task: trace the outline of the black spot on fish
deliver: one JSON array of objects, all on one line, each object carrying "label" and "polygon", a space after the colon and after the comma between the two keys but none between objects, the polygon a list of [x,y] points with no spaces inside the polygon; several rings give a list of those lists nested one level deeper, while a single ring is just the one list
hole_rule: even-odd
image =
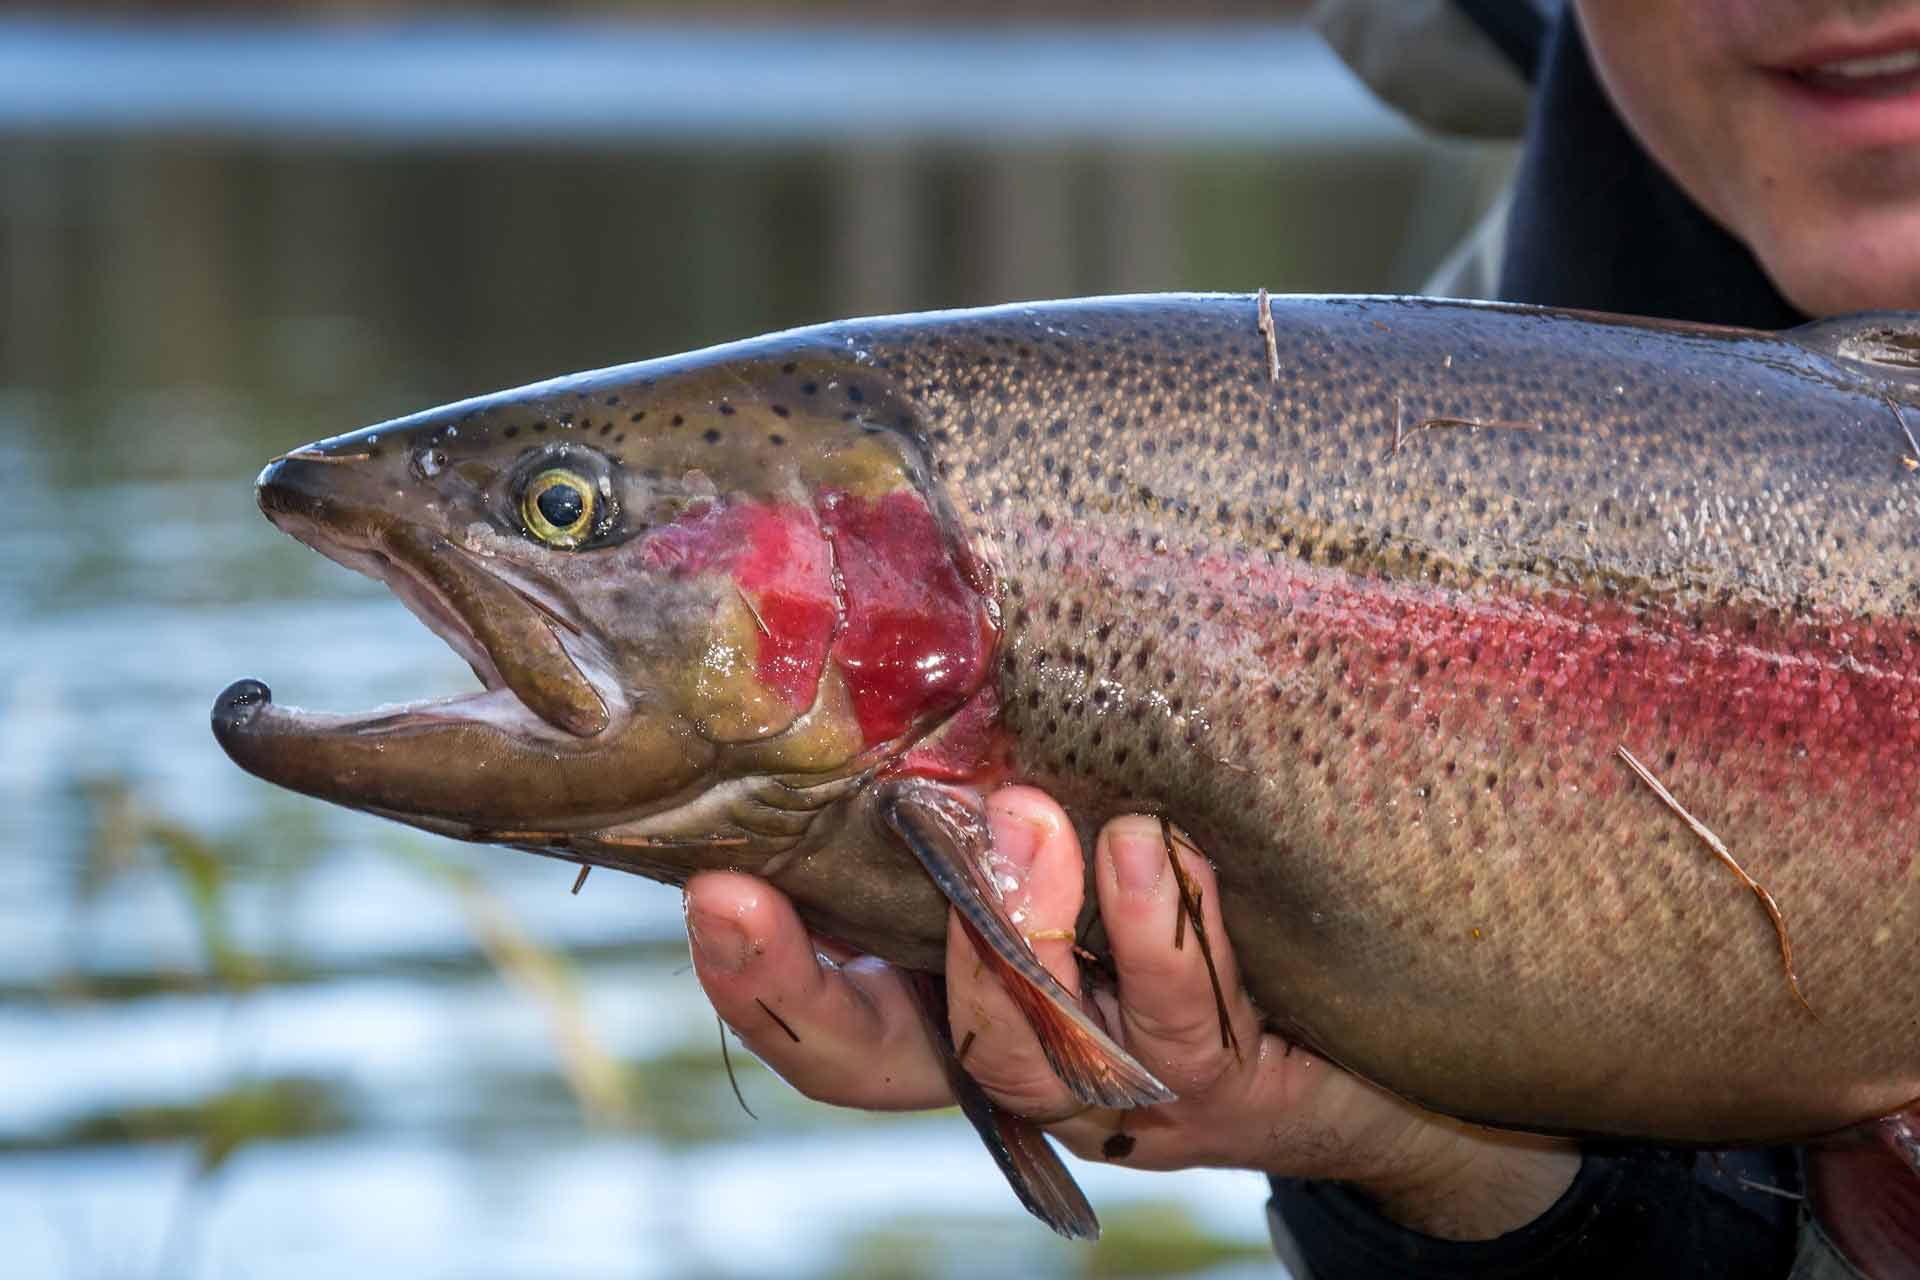
[{"label": "black spot on fish", "polygon": [[613,423],[610,421],[601,426],[600,433],[603,437],[612,433]]},{"label": "black spot on fish", "polygon": [[856,385],[848,385],[846,392],[846,396],[848,400],[854,403],[863,403],[865,398],[862,389]]},{"label": "black spot on fish", "polygon": [[786,441],[784,436],[778,433],[768,434],[767,440],[769,444],[775,447],[780,447],[785,445]]},{"label": "black spot on fish", "polygon": [[620,402],[620,396],[617,394],[607,395],[604,401],[604,405],[608,407],[617,406]]},{"label": "black spot on fish", "polygon": [[678,427],[683,425],[685,420],[683,415],[675,414],[671,420],[672,427]]},{"label": "black spot on fish", "polygon": [[707,444],[717,444],[722,438],[721,433],[716,429],[709,428],[703,434],[703,438]]},{"label": "black spot on fish", "polygon": [[517,436],[519,429],[517,425],[507,425],[503,431],[503,435],[507,438],[512,438]]},{"label": "black spot on fish", "polygon": [[818,384],[812,381],[808,381],[801,384],[800,388],[802,393],[809,396],[815,395],[818,390]]},{"label": "black spot on fish", "polygon": [[537,433],[544,433],[548,428],[548,424],[543,421],[539,421],[532,424],[532,429]]},{"label": "black spot on fish", "polygon": [[637,424],[644,420],[646,416],[646,411],[642,410],[636,412],[631,415],[629,421],[633,424]]},{"label": "black spot on fish", "polygon": [[723,416],[730,416],[734,415],[735,411],[734,407],[729,404],[723,403],[718,407],[718,412]]},{"label": "black spot on fish", "polygon": [[790,411],[786,406],[778,404],[774,404],[770,407],[774,415],[783,419],[789,417]]}]

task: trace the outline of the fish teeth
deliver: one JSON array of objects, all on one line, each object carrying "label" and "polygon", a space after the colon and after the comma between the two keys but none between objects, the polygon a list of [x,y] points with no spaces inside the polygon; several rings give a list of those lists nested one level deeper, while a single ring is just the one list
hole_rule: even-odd
[{"label": "fish teeth", "polygon": [[1864,79],[1908,73],[1920,69],[1920,49],[1911,49],[1820,64],[1810,69],[1815,74],[1846,79]]}]

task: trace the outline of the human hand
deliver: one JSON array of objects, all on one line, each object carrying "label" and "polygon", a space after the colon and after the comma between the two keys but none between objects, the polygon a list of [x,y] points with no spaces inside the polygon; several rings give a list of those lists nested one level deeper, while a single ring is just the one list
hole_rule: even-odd
[{"label": "human hand", "polygon": [[[1578,1155],[1563,1141],[1486,1130],[1427,1113],[1266,1032],[1238,977],[1219,911],[1219,892],[1210,864],[1188,848],[1178,854],[1199,900],[1239,1052],[1224,1046],[1205,960],[1192,937],[1174,947],[1179,896],[1157,819],[1132,817],[1110,823],[1096,842],[1094,882],[1117,976],[1118,991],[1094,996],[1116,1040],[1178,1095],[1177,1101],[1127,1112],[1086,1109],[1048,1069],[1038,1041],[956,923],[949,926],[946,969],[954,1041],[966,1047],[963,1064],[999,1107],[1035,1120],[1076,1155],[1149,1169],[1219,1166],[1354,1182],[1397,1221],[1428,1234],[1457,1239],[1487,1239],[1525,1224],[1554,1203],[1578,1169]],[[696,971],[716,1009],[751,1049],[807,1097],[875,1111],[949,1106],[953,1099],[902,972],[810,937],[790,903],[766,882],[733,873],[707,873],[688,883],[685,900]],[[1085,878],[1079,842],[1063,811],[1036,789],[1017,787],[997,792],[987,803],[997,852],[1026,876],[1006,897],[1041,960],[1070,991],[1081,990],[1069,932],[1081,908]]]}]

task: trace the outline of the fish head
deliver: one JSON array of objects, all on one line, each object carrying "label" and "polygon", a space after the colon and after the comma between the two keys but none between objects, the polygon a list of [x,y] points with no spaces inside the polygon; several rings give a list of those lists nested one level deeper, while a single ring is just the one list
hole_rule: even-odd
[{"label": "fish head", "polygon": [[482,691],[344,716],[281,708],[257,681],[233,685],[214,707],[215,736],[243,769],[302,792],[455,836],[570,854],[675,881],[703,866],[749,867],[804,838],[813,818],[942,721],[988,680],[998,629],[990,577],[945,507],[908,407],[872,369],[837,351],[788,350],[730,355],[727,351],[588,374],[469,401],[321,441],[274,459],[258,477],[258,503],[274,524],[335,560],[380,580],[472,666]]}]

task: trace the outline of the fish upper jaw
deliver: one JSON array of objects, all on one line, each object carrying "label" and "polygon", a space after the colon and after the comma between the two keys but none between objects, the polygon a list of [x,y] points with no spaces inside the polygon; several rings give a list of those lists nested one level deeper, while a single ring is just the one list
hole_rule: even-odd
[{"label": "fish upper jaw", "polygon": [[[342,467],[364,461],[351,453],[325,462],[316,447],[279,457],[262,472],[255,491],[262,510],[278,528],[342,565],[384,583],[408,609],[468,663],[485,692],[424,701],[378,712],[361,725],[365,731],[472,713],[535,736],[589,739],[606,730],[626,702],[601,647],[556,593],[544,590],[501,560],[477,553],[358,494],[359,490],[377,490],[378,477],[343,474]],[[527,714],[516,716],[504,692]]]}]

